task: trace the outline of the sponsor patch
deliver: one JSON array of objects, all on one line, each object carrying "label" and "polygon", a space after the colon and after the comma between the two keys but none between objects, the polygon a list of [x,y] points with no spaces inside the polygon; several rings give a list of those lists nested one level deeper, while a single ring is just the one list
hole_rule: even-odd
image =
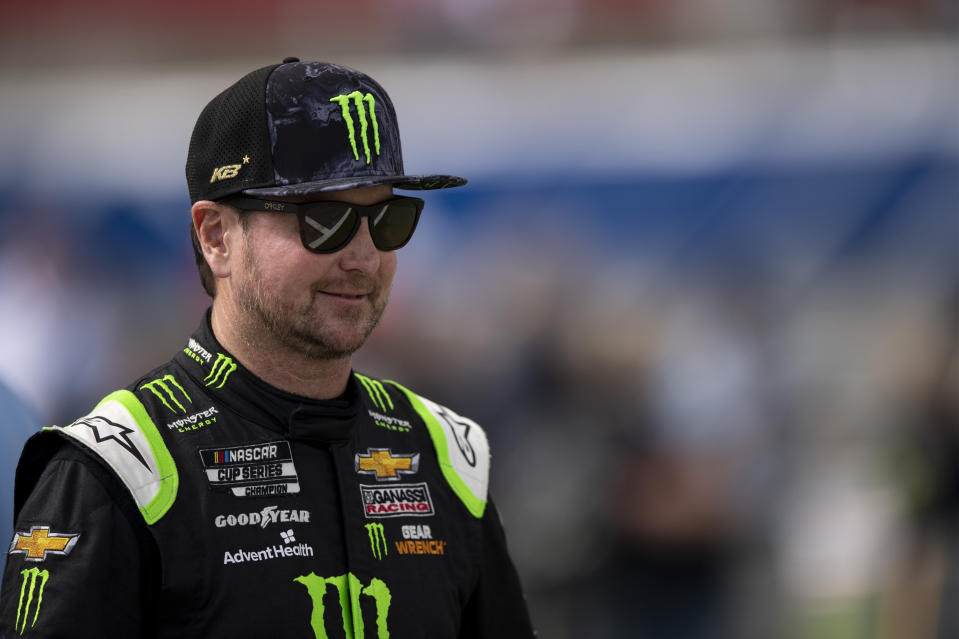
[{"label": "sponsor patch", "polygon": [[74,548],[80,535],[76,533],[63,533],[51,532],[49,526],[32,526],[29,532],[15,532],[9,549],[8,554],[24,554],[27,561],[39,562],[46,559],[48,553],[52,555],[68,555]]},{"label": "sponsor patch", "polygon": [[403,525],[401,528],[401,534],[403,538],[408,540],[411,539],[415,540],[424,539],[432,539],[432,533],[429,525]]},{"label": "sponsor patch", "polygon": [[263,529],[274,523],[309,523],[311,515],[308,510],[281,509],[276,505],[269,505],[257,512],[221,515],[215,516],[214,525],[219,528],[242,526],[258,526]]},{"label": "sponsor patch", "polygon": [[399,432],[409,432],[412,427],[409,421],[386,415],[376,412],[372,410],[368,410],[369,416],[373,419],[375,424],[382,428]]},{"label": "sponsor patch", "polygon": [[384,527],[382,523],[375,522],[364,525],[369,536],[371,551],[375,559],[380,560],[389,553],[388,551]]},{"label": "sponsor patch", "polygon": [[159,399],[168,410],[174,413],[181,413],[185,414],[187,412],[186,405],[192,404],[192,400],[184,388],[180,385],[172,374],[167,374],[161,378],[155,379],[139,387],[139,390],[148,390]]},{"label": "sponsor patch", "polygon": [[41,609],[46,584],[50,578],[49,570],[42,570],[37,567],[21,570],[21,584],[15,628],[21,636],[26,632],[28,620],[30,628],[35,627]]},{"label": "sponsor patch", "polygon": [[447,541],[442,540],[405,540],[394,542],[397,552],[402,555],[444,555]]},{"label": "sponsor patch", "polygon": [[363,621],[365,609],[368,615],[375,612],[375,637],[382,639],[392,636],[389,629],[389,610],[393,597],[385,582],[373,576],[366,585],[351,572],[330,577],[321,577],[311,571],[308,575],[301,575],[294,578],[293,582],[303,585],[312,603],[312,613],[308,620],[316,638],[327,637],[327,628],[337,628],[342,624],[342,634],[337,632],[336,636],[354,637],[374,637],[374,632],[371,627],[368,634],[363,634],[363,627],[354,620]]},{"label": "sponsor patch", "polygon": [[414,484],[400,484],[388,486],[378,485],[360,485],[361,496],[364,509],[364,513],[367,518],[379,518],[403,516],[434,516],[434,509],[426,482]]},{"label": "sponsor patch", "polygon": [[382,412],[386,412],[394,409],[394,405],[390,397],[382,383],[378,380],[372,379],[358,373],[354,373],[356,377],[367,391],[373,404]]},{"label": "sponsor patch", "polygon": [[167,430],[175,430],[180,433],[196,430],[216,423],[217,420],[218,410],[212,406],[208,409],[166,424]]},{"label": "sponsor patch", "polygon": [[216,389],[222,388],[225,384],[231,373],[237,369],[237,364],[228,356],[221,353],[217,353],[217,358],[213,364],[210,372],[204,380],[205,384]]},{"label": "sponsor patch", "polygon": [[290,529],[280,533],[282,543],[267,546],[261,549],[250,551],[239,549],[232,551],[224,551],[223,565],[238,564],[296,557],[314,557],[314,551],[313,547],[306,543],[296,543],[294,531]]},{"label": "sponsor patch", "polygon": [[195,340],[195,339],[189,337],[187,348],[188,351],[193,353],[203,360],[204,362],[209,363],[212,358],[212,354]]},{"label": "sponsor patch", "polygon": [[429,525],[402,525],[401,530],[403,541],[394,541],[397,552],[402,555],[444,555],[447,542],[443,540],[433,540],[432,533]]},{"label": "sponsor patch", "polygon": [[198,451],[211,487],[229,489],[235,496],[248,497],[293,494],[300,491],[297,474],[292,456],[290,442],[283,440],[240,446],[202,449]]},{"label": "sponsor patch", "polygon": [[358,474],[373,475],[379,481],[400,481],[403,475],[415,474],[419,469],[420,453],[414,453],[393,455],[390,449],[384,448],[367,448],[367,454],[355,454],[355,469]]}]

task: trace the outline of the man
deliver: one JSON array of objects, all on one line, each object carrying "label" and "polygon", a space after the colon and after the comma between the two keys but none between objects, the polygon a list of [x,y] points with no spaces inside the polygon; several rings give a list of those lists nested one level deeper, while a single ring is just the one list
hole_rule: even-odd
[{"label": "man", "polygon": [[530,637],[534,635],[496,511],[487,494],[489,446],[479,425],[395,383],[368,378],[351,370],[351,354],[362,345],[383,312],[397,264],[395,251],[411,238],[423,201],[392,195],[392,188],[431,189],[463,185],[458,176],[405,176],[394,109],[385,91],[368,76],[342,66],[289,59],[250,73],[211,101],[197,120],[185,167],[192,204],[192,236],[204,286],[213,298],[212,308],[174,359],[100,402],[91,413],[66,427],[54,427],[28,441],[18,467],[15,528],[4,575],[0,635],[38,637],[165,637],[378,638]]}]

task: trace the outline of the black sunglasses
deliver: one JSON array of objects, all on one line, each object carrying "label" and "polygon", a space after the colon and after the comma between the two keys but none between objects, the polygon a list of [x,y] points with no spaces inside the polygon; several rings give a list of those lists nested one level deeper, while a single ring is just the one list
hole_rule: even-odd
[{"label": "black sunglasses", "polygon": [[339,201],[320,201],[300,204],[244,198],[228,198],[222,202],[241,210],[292,213],[297,216],[302,244],[309,251],[321,254],[333,253],[342,249],[351,241],[358,229],[362,217],[367,217],[371,236],[377,249],[384,251],[392,251],[403,247],[410,239],[415,229],[424,204],[422,199],[411,197],[397,196],[376,204],[365,206]]}]

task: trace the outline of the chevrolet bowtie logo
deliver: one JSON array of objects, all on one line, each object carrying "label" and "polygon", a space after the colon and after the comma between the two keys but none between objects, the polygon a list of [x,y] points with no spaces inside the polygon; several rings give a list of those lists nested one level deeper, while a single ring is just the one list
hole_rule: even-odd
[{"label": "chevrolet bowtie logo", "polygon": [[382,448],[367,448],[367,454],[355,454],[355,469],[357,473],[374,475],[378,481],[399,481],[402,475],[409,475],[418,472],[420,453],[393,455],[390,449]]},{"label": "chevrolet bowtie logo", "polygon": [[9,554],[24,553],[28,561],[43,561],[48,553],[66,555],[70,553],[77,542],[79,534],[51,533],[48,526],[33,526],[29,533],[19,531],[15,534],[9,550]]}]

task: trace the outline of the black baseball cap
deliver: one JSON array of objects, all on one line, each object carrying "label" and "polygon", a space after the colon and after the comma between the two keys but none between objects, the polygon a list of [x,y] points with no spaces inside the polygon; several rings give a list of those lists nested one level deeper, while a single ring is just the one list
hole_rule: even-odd
[{"label": "black baseball cap", "polygon": [[342,66],[323,62],[304,62],[289,57],[281,64],[266,66],[248,74],[214,98],[201,112],[192,133],[185,170],[191,203],[201,200],[218,200],[234,194],[295,202],[309,201],[312,194],[382,184],[413,190],[439,189],[465,185],[465,178],[451,175],[405,175],[399,133],[394,107],[386,91],[367,74]]}]

